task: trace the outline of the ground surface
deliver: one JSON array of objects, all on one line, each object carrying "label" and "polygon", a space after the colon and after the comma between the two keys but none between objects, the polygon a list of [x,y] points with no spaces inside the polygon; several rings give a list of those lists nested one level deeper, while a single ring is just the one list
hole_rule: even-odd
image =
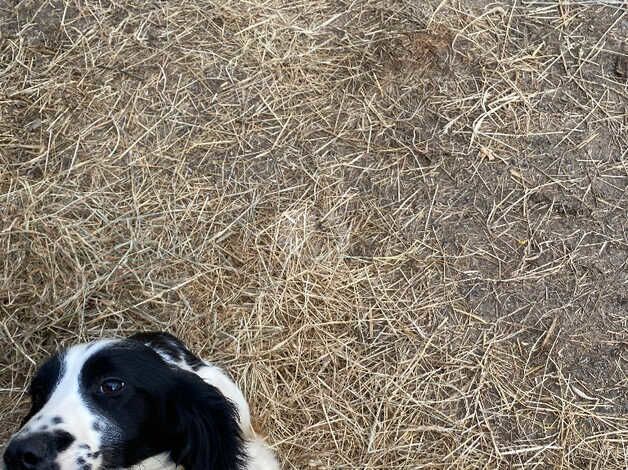
[{"label": "ground surface", "polygon": [[289,1],[0,1],[0,410],[3,439],[10,433],[27,402],[22,390],[36,363],[61,344],[144,329],[168,329],[185,339],[194,350],[227,366],[251,399],[253,410],[288,469],[323,468],[626,468],[628,459],[627,130],[628,18],[620,2],[550,1]]}]

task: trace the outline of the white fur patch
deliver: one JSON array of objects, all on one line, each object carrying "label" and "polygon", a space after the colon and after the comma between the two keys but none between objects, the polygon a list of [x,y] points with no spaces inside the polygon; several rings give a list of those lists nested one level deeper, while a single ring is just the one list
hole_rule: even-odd
[{"label": "white fur patch", "polygon": [[[26,424],[13,438],[19,438],[27,436],[31,433],[58,430],[67,432],[72,435],[75,439],[70,446],[59,454],[56,461],[61,470],[75,470],[77,459],[83,459],[97,469],[103,457],[90,457],[90,451],[100,449],[102,434],[94,428],[98,426],[95,421],[104,419],[94,415],[88,408],[81,395],[79,380],[82,367],[91,356],[105,347],[115,342],[115,340],[103,340],[95,342],[78,345],[68,349],[62,358],[60,377],[45,405]],[[99,423],[102,427],[106,427],[109,432],[116,432],[111,423]]]}]

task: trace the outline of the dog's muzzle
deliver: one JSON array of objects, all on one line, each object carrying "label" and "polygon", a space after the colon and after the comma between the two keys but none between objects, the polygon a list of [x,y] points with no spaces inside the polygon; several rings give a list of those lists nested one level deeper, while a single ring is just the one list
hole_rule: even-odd
[{"label": "dog's muzzle", "polygon": [[29,434],[22,436],[17,436],[11,440],[4,453],[4,468],[7,470],[52,470],[56,468],[55,460],[59,453],[70,446],[74,439],[69,433],[62,431],[56,431],[54,432],[41,432]]}]

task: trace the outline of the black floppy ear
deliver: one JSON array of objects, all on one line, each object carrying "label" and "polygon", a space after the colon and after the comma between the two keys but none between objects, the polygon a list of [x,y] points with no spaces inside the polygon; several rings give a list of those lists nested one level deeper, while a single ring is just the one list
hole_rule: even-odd
[{"label": "black floppy ear", "polygon": [[159,354],[167,362],[172,363],[183,362],[193,369],[196,370],[204,365],[201,359],[189,351],[185,344],[172,334],[165,332],[142,332],[131,335],[128,339],[140,342],[149,347]]},{"label": "black floppy ear", "polygon": [[240,470],[244,468],[245,457],[238,415],[234,405],[215,388],[192,373],[182,371],[167,400],[168,422],[172,423],[172,445],[170,454],[173,461],[187,470]]}]

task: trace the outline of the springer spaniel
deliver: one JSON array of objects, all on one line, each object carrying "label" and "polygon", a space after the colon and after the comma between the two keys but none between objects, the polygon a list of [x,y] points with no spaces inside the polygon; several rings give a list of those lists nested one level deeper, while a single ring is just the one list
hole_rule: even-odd
[{"label": "springer spaniel", "polygon": [[168,333],[140,333],[123,340],[102,340],[72,347],[52,357],[40,367],[31,383],[30,392],[32,406],[20,429],[10,440],[4,454],[6,470],[97,470],[101,469],[166,470],[278,470],[279,465],[273,453],[252,429],[248,404],[236,384],[218,367],[203,361],[190,352],[181,341]]}]

